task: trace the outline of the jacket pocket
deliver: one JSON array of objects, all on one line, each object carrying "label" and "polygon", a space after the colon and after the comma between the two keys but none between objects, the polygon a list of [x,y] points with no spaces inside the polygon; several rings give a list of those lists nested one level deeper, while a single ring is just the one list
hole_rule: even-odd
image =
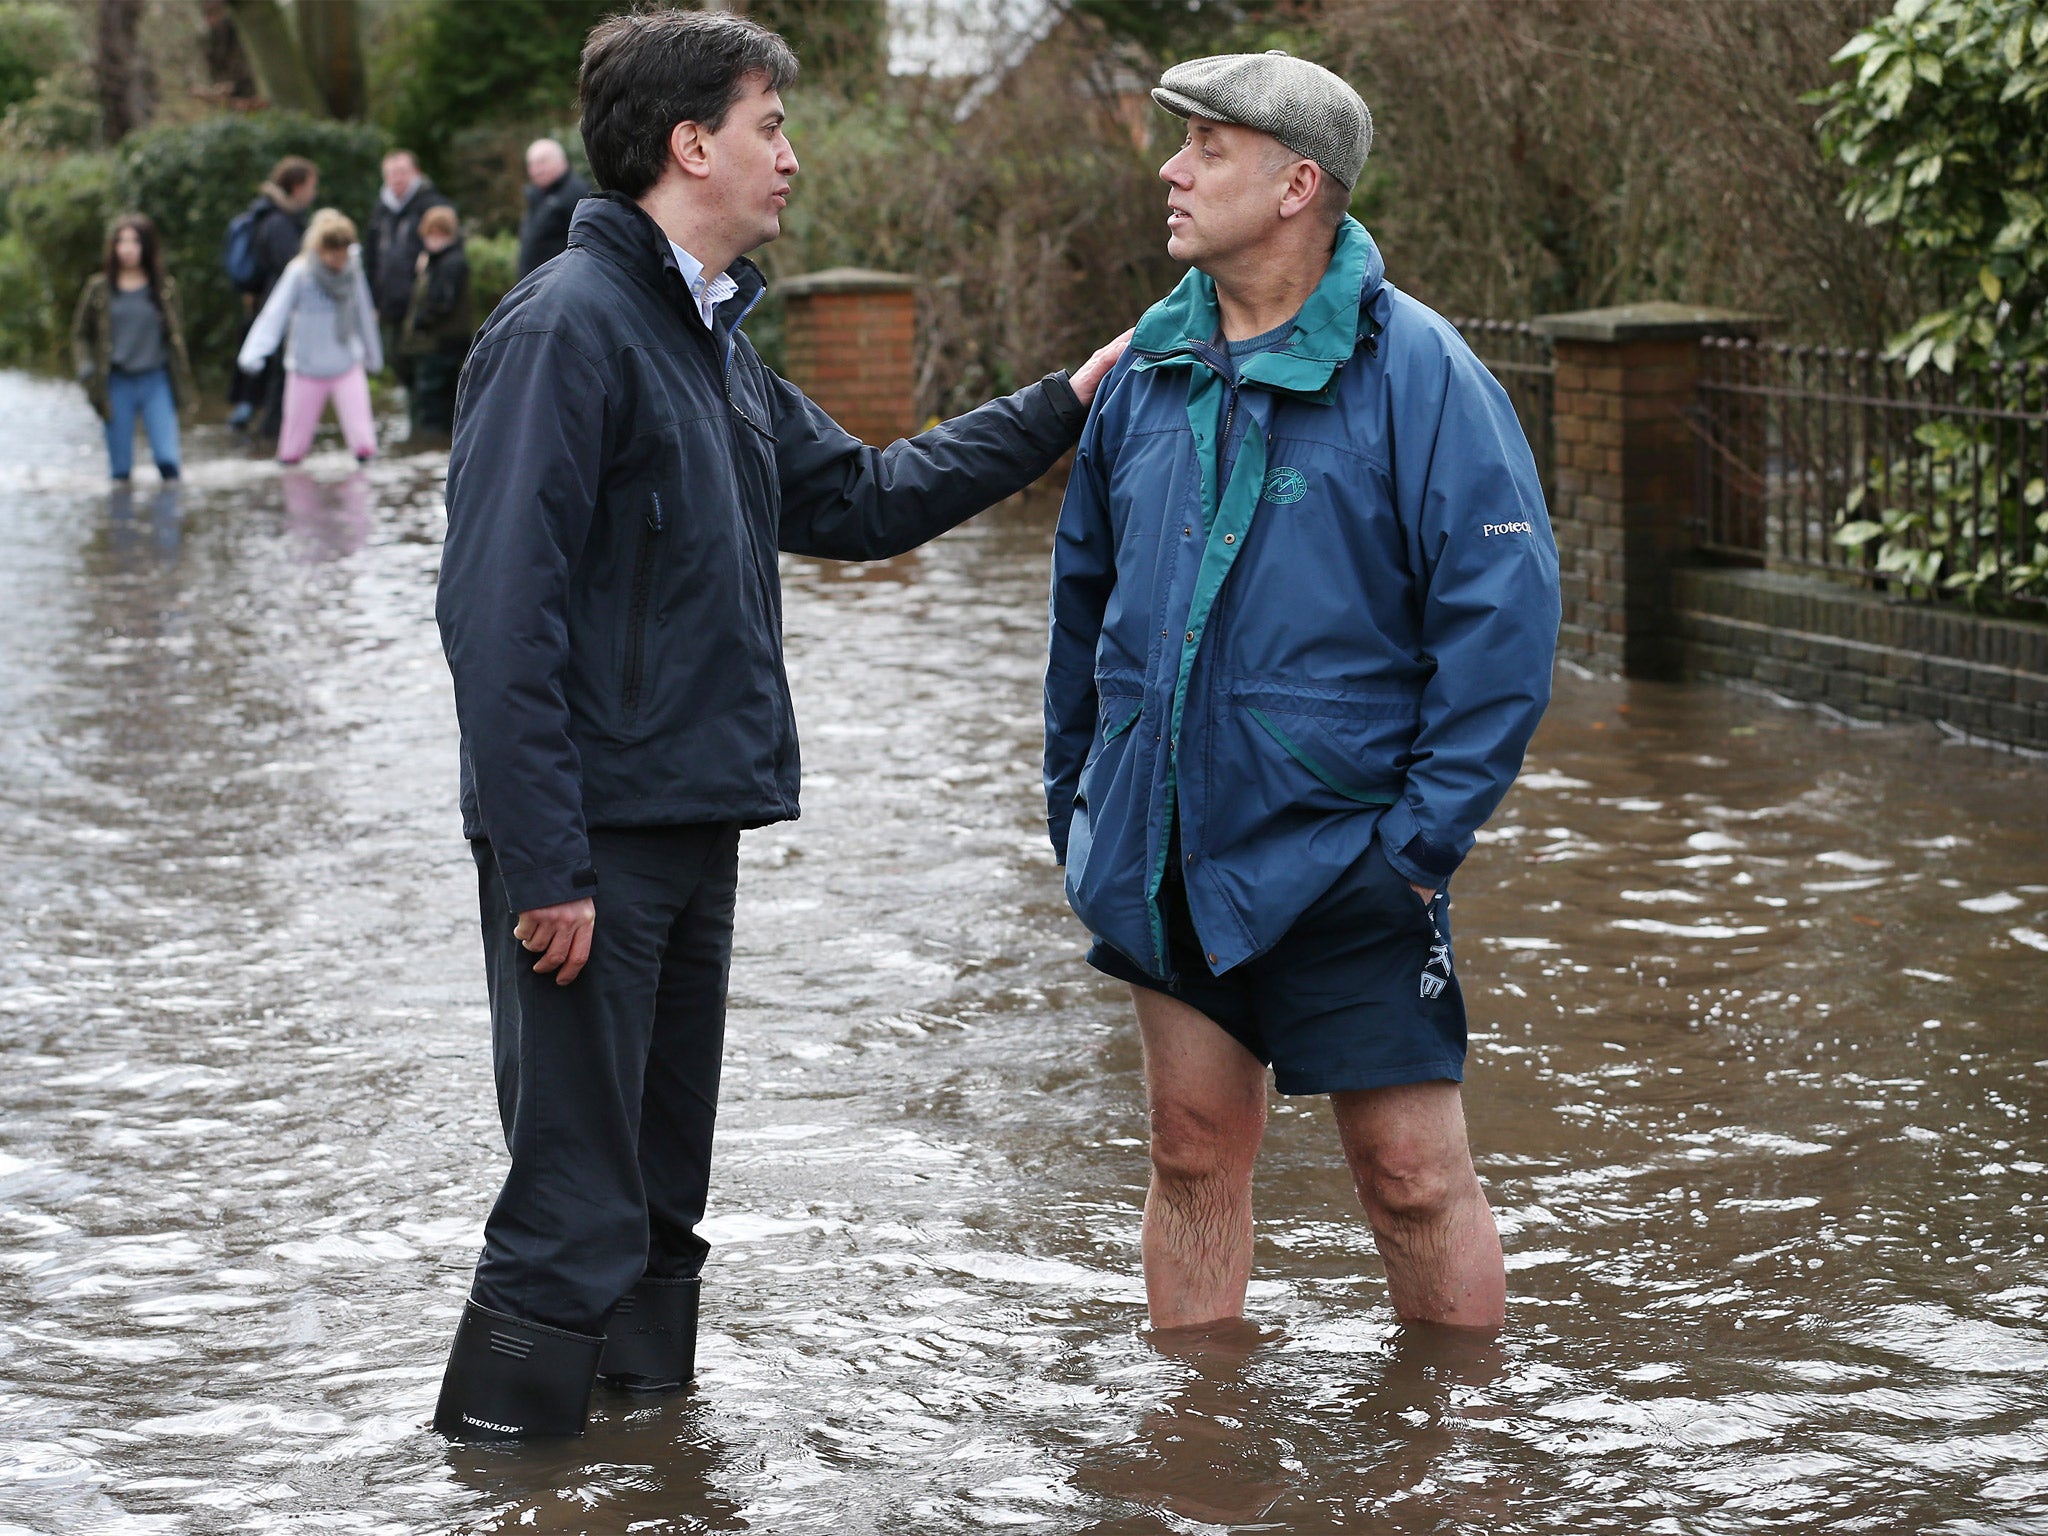
[{"label": "jacket pocket", "polygon": [[1238,689],[1236,702],[1263,733],[1326,790],[1357,806],[1386,807],[1399,800],[1416,727],[1418,699],[1401,693],[1384,697],[1296,695],[1269,688]]},{"label": "jacket pocket", "polygon": [[658,493],[651,492],[648,508],[642,520],[629,592],[627,646],[621,693],[622,714],[628,723],[637,718],[642,696],[654,582],[660,538],[666,522]]}]

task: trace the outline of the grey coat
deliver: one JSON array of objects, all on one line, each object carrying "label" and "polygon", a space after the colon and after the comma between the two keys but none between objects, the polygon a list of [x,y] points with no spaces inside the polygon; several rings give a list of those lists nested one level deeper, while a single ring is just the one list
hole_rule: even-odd
[{"label": "grey coat", "polygon": [[381,371],[384,363],[376,313],[363,272],[359,247],[351,247],[349,268],[358,308],[357,333],[351,344],[344,344],[337,334],[335,306],[306,269],[312,258],[303,254],[288,264],[247,335],[237,361],[242,372],[259,373],[270,355],[283,343],[287,371],[314,378],[335,378],[360,365],[372,374]]}]

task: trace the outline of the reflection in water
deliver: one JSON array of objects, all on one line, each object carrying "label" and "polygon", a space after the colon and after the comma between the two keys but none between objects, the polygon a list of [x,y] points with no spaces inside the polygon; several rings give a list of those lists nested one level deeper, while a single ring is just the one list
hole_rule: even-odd
[{"label": "reflection in water", "polygon": [[116,484],[108,493],[107,524],[107,546],[114,568],[134,572],[149,558],[166,565],[177,561],[183,537],[182,504],[182,480],[159,481],[156,489],[144,498],[145,510],[139,518],[133,485],[126,482]]},{"label": "reflection in water", "polygon": [[360,550],[370,537],[370,522],[368,473],[360,468],[337,483],[326,484],[300,469],[290,467],[278,476],[285,512],[286,525],[302,550],[301,558],[310,563],[339,560]]},{"label": "reflection in water", "polygon": [[672,1511],[678,1520],[666,1528],[703,1532],[754,1530],[723,1485],[732,1479],[734,1456],[720,1441],[713,1415],[689,1396],[649,1400],[601,1387],[594,1397],[589,1430],[579,1441],[538,1442],[525,1445],[456,1444],[443,1446],[448,1468],[459,1484],[474,1492],[479,1506],[466,1528],[477,1531],[572,1533],[611,1528],[612,1513],[593,1518],[593,1511]]},{"label": "reflection in water", "polygon": [[[1085,1528],[1094,1536],[1171,1528],[1157,1523],[1163,1516],[1231,1529],[1300,1531],[1342,1529],[1348,1516],[1372,1515],[1374,1530],[1404,1529],[1400,1507],[1457,1449],[1472,1450],[1471,1420],[1497,1415],[1485,1394],[1507,1371],[1507,1351],[1493,1338],[1460,1329],[1390,1326],[1378,1348],[1349,1359],[1342,1370],[1310,1369],[1284,1337],[1246,1322],[1189,1333],[1151,1335],[1154,1348],[1181,1367],[1180,1379],[1161,1403],[1144,1414],[1133,1437],[1089,1454],[1076,1466],[1075,1485],[1094,1491],[1124,1512]],[[1471,1518],[1506,1507],[1485,1488],[1472,1488],[1460,1511]]]},{"label": "reflection in water", "polygon": [[601,1395],[591,1436],[564,1447],[452,1450],[424,1428],[501,1162],[468,865],[455,820],[451,705],[431,618],[445,459],[325,460],[297,484],[196,431],[179,517],[107,502],[97,425],[71,389],[0,373],[0,860],[13,920],[0,933],[0,1531],[118,1533],[727,1530],[944,1536],[1001,1525],[1052,1532],[1741,1533],[2048,1533],[2048,1296],[2041,998],[2048,993],[2048,768],[1908,730],[1843,731],[1810,713],[1720,691],[1563,677],[1528,770],[1456,884],[1474,1029],[1467,1095],[1473,1142],[1504,1232],[1512,1320],[1496,1351],[1395,1327],[1324,1104],[1277,1100],[1258,1173],[1254,1329],[1188,1352],[1146,1335],[1137,1246],[1145,1119],[1126,994],[1084,967],[1036,803],[1047,506],[1004,509],[902,563],[785,563],[790,664],[806,748],[805,820],[747,834],[698,1389],[657,1405]]}]

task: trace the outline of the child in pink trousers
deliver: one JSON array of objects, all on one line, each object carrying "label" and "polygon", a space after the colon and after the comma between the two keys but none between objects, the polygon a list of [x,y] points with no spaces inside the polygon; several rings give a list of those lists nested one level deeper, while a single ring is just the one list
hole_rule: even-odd
[{"label": "child in pink trousers", "polygon": [[277,459],[284,464],[297,463],[306,455],[330,397],[347,445],[359,461],[374,456],[376,445],[367,374],[383,367],[377,318],[362,267],[354,223],[336,209],[321,209],[309,224],[300,255],[288,264],[244,341],[237,364],[244,373],[260,373],[267,358],[283,344],[286,373]]}]

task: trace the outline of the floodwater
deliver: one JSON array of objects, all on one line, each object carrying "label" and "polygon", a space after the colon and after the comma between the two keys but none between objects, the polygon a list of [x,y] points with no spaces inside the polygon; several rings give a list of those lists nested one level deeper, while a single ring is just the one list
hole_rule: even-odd
[{"label": "floodwater", "polygon": [[804,821],[747,835],[699,1386],[653,1407],[601,1393],[585,1440],[522,1450],[450,1448],[423,1428],[500,1165],[470,870],[453,807],[452,709],[431,620],[444,457],[392,457],[358,475],[338,452],[289,477],[199,436],[182,497],[109,498],[92,418],[67,386],[0,374],[0,862],[11,920],[0,927],[0,1532],[975,1532],[1737,1533],[2048,1533],[2048,765],[1906,728],[1858,729],[1757,696],[1565,678],[1525,773],[1456,885],[1475,1148],[1506,1238],[1512,1320],[1492,1348],[1398,1331],[1321,1102],[1281,1103],[1259,1168],[1255,1332],[1196,1353],[1161,1353],[1144,1333],[1137,1242],[1145,1125],[1127,999],[1085,967],[1040,827],[1037,684],[1049,507],[1007,507],[916,556],[867,569],[788,561],[789,653],[808,759]]}]

